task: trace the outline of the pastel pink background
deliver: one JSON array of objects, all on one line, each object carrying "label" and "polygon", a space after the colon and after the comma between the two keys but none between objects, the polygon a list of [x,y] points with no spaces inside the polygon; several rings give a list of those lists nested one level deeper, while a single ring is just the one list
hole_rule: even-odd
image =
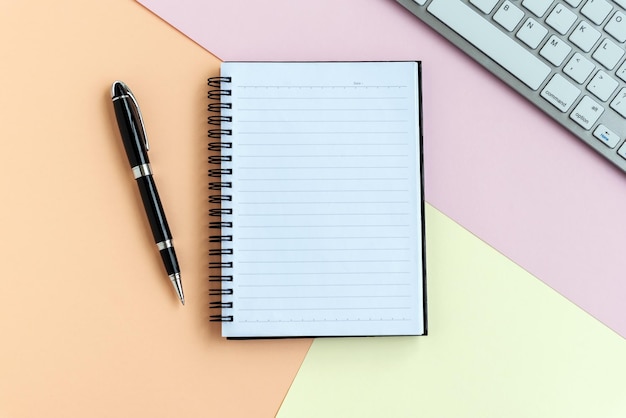
[{"label": "pastel pink background", "polygon": [[222,60],[423,60],[423,76],[426,200],[620,334],[626,337],[626,309],[623,302],[626,298],[626,258],[621,253],[626,247],[626,177],[567,132],[391,0],[318,0],[310,2],[283,0],[248,1],[138,0]]}]

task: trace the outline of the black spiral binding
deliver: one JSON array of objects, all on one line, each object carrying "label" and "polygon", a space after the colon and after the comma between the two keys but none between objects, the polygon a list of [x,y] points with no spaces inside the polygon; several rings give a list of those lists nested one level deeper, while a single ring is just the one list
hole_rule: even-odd
[{"label": "black spiral binding", "polygon": [[208,132],[208,138],[219,141],[209,141],[208,150],[220,154],[208,156],[208,162],[210,166],[208,173],[210,179],[208,187],[213,194],[209,194],[208,201],[213,204],[219,204],[221,208],[210,208],[209,213],[210,218],[219,218],[219,220],[210,220],[209,225],[210,230],[220,230],[209,235],[209,243],[219,243],[220,248],[210,250],[208,255],[212,258],[209,264],[210,274],[209,281],[217,286],[209,289],[209,296],[219,296],[221,301],[211,301],[209,307],[213,309],[221,309],[221,314],[209,316],[211,322],[233,322],[233,315],[228,314],[228,309],[233,309],[233,301],[229,299],[233,294],[233,289],[227,285],[233,280],[232,274],[228,274],[229,270],[233,268],[232,256],[234,251],[231,245],[233,238],[231,231],[233,225],[232,220],[233,211],[231,206],[232,196],[227,191],[232,188],[232,182],[228,180],[232,174],[232,157],[230,153],[233,144],[223,138],[232,135],[232,130],[227,128],[232,121],[232,116],[227,114],[232,108],[232,104],[225,99],[231,95],[231,90],[223,89],[224,85],[231,82],[230,77],[214,77],[208,79],[208,86],[214,88],[208,91],[208,98],[216,101],[208,104],[208,111],[217,114],[208,116],[208,122],[212,127]]}]

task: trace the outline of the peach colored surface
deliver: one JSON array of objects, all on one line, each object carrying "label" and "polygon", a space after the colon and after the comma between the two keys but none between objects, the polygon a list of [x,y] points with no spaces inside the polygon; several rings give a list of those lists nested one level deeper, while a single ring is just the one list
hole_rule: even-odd
[{"label": "peach colored surface", "polygon": [[[311,340],[227,341],[219,337],[219,325],[208,323],[206,157],[206,77],[218,74],[219,61],[131,0],[89,2],[74,0],[20,2],[12,0],[3,2],[0,23],[2,67],[0,171],[3,289],[0,293],[0,417],[267,417],[275,415],[310,344]],[[152,164],[179,254],[187,303],[183,308],[178,301],[159,261],[120,140],[110,102],[110,84],[118,78],[128,83],[139,99],[149,131]]]},{"label": "peach colored surface", "polygon": [[239,0],[217,1],[187,0],[137,0],[223,60],[423,60],[425,194],[427,201],[621,335],[626,337],[625,281],[626,259],[619,251],[626,246],[626,223],[621,221],[626,210],[626,176],[608,164],[579,141],[392,0],[327,0],[305,1],[281,0]]}]

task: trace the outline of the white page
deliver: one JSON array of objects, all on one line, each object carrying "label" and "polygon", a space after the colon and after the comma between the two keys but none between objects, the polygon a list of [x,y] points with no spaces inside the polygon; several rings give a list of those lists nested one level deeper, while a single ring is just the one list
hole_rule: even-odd
[{"label": "white page", "polygon": [[232,130],[232,136],[223,139],[232,142],[232,163],[223,164],[223,168],[232,168],[233,200],[222,205],[233,209],[233,229],[223,231],[233,237],[234,254],[223,259],[234,266],[222,274],[233,274],[232,295],[222,299],[233,302],[233,309],[224,309],[224,315],[232,315],[235,321],[223,323],[223,335],[233,337],[375,335],[418,335],[424,333],[422,195],[421,188],[418,64],[414,62],[355,63],[223,63],[220,76],[233,79],[221,87],[233,91],[223,102],[232,102],[231,123],[223,123],[221,128]]}]

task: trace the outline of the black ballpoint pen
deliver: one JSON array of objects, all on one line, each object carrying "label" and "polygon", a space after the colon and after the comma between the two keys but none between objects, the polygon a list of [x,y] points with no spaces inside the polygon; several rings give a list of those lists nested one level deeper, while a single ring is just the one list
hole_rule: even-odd
[{"label": "black ballpoint pen", "polygon": [[180,269],[172,242],[172,237],[159,196],[152,174],[150,163],[147,154],[149,147],[142,116],[136,99],[126,84],[120,81],[115,81],[112,86],[111,91],[113,105],[120,133],[133,174],[138,186],[149,223],[157,246],[169,277],[183,306],[184,302],[184,296],[182,288]]}]

